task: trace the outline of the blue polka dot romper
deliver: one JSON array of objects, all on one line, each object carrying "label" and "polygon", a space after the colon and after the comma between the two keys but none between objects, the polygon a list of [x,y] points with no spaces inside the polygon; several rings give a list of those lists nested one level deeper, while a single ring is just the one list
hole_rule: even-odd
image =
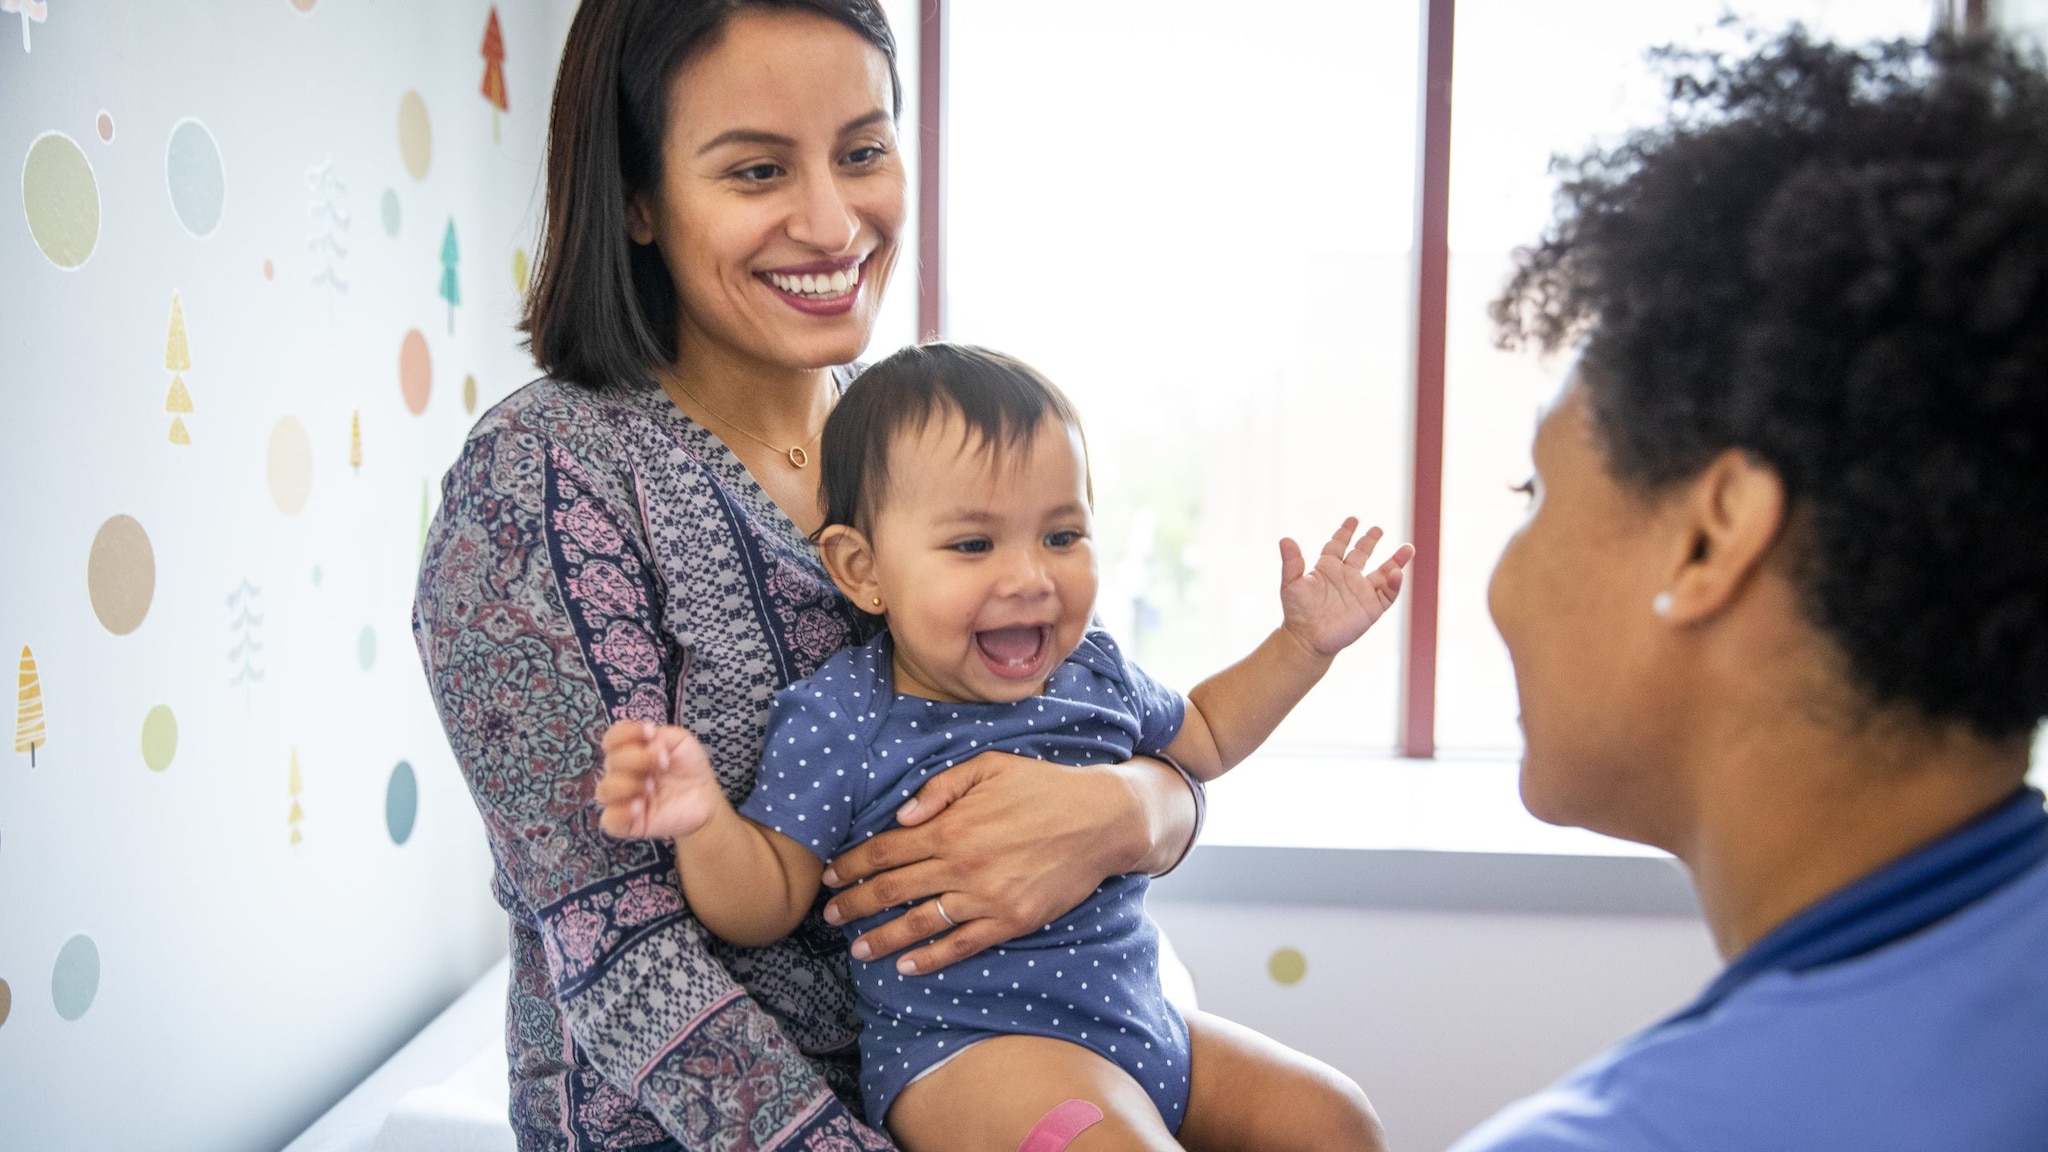
[{"label": "blue polka dot romper", "polygon": [[[1109,634],[1095,629],[1052,674],[1044,694],[1014,703],[945,703],[894,693],[888,635],[836,654],[809,679],[792,683],[775,697],[757,783],[741,813],[800,842],[828,861],[855,844],[898,825],[894,814],[928,779],[985,751],[996,750],[1071,765],[1115,763],[1164,750],[1181,728],[1186,702],[1127,661]],[[862,1087],[870,1122],[880,1122],[905,1086],[979,1040],[1006,1034],[1042,1035],[1079,1044],[1118,1064],[1149,1092],[1169,1128],[1178,1131],[1188,1096],[1189,1043],[1185,1023],[1162,995],[1158,974],[1158,933],[1142,908],[1148,877],[1133,873],[1111,879],[1056,923],[931,975],[903,976],[894,969],[895,956],[851,964],[862,1018]],[[848,941],[902,914],[898,907],[844,926]]]}]

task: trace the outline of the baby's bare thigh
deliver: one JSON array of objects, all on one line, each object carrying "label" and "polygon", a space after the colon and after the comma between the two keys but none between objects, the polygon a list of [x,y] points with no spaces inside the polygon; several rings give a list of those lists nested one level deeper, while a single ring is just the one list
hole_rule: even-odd
[{"label": "baby's bare thigh", "polygon": [[1068,1147],[1073,1152],[1180,1152],[1149,1095],[1117,1065],[1076,1044],[1037,1036],[1004,1036],[978,1042],[937,1070],[907,1087],[890,1108],[887,1127],[904,1152],[1014,1152],[1036,1123],[1066,1100],[1083,1099],[1101,1109],[1105,1119],[1082,1132]]},{"label": "baby's bare thigh", "polygon": [[1187,1016],[1191,1041],[1189,1105],[1178,1139],[1189,1152],[1382,1152],[1386,1146],[1379,1121],[1364,1093],[1352,1080],[1319,1061],[1285,1047],[1252,1030],[1198,1011]]}]

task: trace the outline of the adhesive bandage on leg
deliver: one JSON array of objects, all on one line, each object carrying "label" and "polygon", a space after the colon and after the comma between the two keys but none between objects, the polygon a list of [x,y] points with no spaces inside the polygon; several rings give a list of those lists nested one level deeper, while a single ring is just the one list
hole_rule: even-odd
[{"label": "adhesive bandage on leg", "polygon": [[1019,1146],[1018,1152],[1062,1152],[1078,1135],[1104,1118],[1104,1113],[1095,1105],[1085,1100],[1069,1099],[1050,1111],[1036,1123]]}]

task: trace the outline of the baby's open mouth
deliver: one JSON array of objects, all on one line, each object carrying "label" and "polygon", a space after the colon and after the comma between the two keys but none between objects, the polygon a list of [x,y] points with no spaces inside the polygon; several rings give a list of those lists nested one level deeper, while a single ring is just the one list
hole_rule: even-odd
[{"label": "baby's open mouth", "polygon": [[978,649],[993,672],[1005,678],[1019,678],[1030,675],[1039,668],[1050,639],[1051,629],[1047,626],[1016,626],[975,632],[975,641]]}]

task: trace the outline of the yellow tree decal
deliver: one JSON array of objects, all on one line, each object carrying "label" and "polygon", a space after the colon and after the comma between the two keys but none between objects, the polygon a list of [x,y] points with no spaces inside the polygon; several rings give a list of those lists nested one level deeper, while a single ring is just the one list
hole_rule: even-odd
[{"label": "yellow tree decal", "polygon": [[165,411],[173,415],[168,437],[172,444],[189,445],[191,441],[182,416],[193,412],[194,408],[188,389],[180,374],[191,369],[187,336],[180,297],[175,291],[172,302],[164,369],[174,373],[165,401]]},{"label": "yellow tree decal", "polygon": [[299,826],[304,817],[298,798],[301,792],[302,782],[295,746],[291,753],[288,781],[288,790],[292,801],[288,817],[288,824],[290,828],[290,843],[295,845],[302,842],[302,835]]},{"label": "yellow tree decal", "polygon": [[40,684],[38,670],[30,647],[24,644],[19,661],[17,720],[14,752],[30,754],[32,768],[37,747],[47,742]]}]

